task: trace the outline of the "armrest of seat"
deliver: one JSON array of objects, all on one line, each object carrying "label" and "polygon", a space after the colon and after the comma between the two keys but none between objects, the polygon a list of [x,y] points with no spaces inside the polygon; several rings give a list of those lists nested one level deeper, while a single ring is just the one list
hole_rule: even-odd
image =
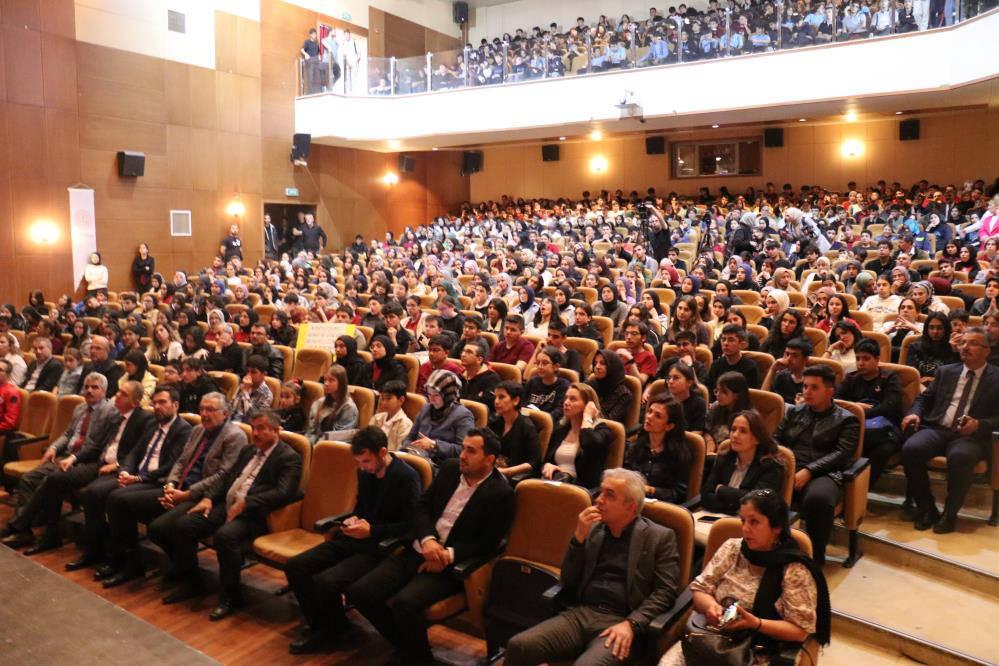
[{"label": "armrest of seat", "polygon": [[333,527],[335,523],[341,522],[348,517],[352,515],[352,512],[345,512],[343,513],[329,516],[319,519],[314,523],[313,530],[318,533],[324,533]]},{"label": "armrest of seat", "polygon": [[561,592],[562,590],[562,585],[560,584],[553,585],[543,592],[542,597],[546,602],[552,603]]},{"label": "armrest of seat", "polygon": [[29,444],[45,441],[49,439],[49,435],[31,436],[23,437],[18,435],[21,433],[14,432],[12,433],[7,433],[7,443],[19,448]]},{"label": "armrest of seat", "polygon": [[455,564],[452,569],[453,573],[458,579],[463,581],[468,579],[478,570],[491,563],[502,554],[505,549],[505,541],[500,546],[494,553],[477,557],[469,558]]},{"label": "armrest of seat", "polygon": [[282,532],[300,527],[302,500],[297,500],[269,512],[267,516],[268,529],[270,533]]},{"label": "armrest of seat", "polygon": [[845,470],[842,473],[844,481],[851,482],[855,480],[862,472],[870,466],[870,460],[863,457],[861,457],[852,462],[850,466]]},{"label": "armrest of seat", "polygon": [[672,607],[652,620],[649,625],[649,632],[656,637],[681,618],[683,614],[692,604],[692,592],[689,586],[679,594]]},{"label": "armrest of seat", "polygon": [[701,495],[699,494],[690,498],[680,505],[692,512],[701,505]]},{"label": "armrest of seat", "polygon": [[399,547],[403,545],[405,541],[402,537],[392,537],[380,541],[378,545],[379,551],[385,554],[390,554]]}]

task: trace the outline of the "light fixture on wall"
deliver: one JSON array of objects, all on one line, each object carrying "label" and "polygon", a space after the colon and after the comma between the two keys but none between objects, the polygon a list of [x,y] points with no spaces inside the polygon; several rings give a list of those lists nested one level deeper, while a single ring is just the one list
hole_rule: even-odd
[{"label": "light fixture on wall", "polygon": [[845,117],[846,121],[852,123],[858,121],[858,114],[856,110],[851,109],[846,112]]},{"label": "light fixture on wall", "polygon": [[57,226],[49,220],[39,220],[30,227],[29,232],[29,236],[32,242],[41,245],[50,245],[55,243],[59,236],[59,230]]},{"label": "light fixture on wall", "polygon": [[599,129],[595,129],[591,131],[589,136],[592,141],[598,141],[602,140],[604,136],[602,131]]},{"label": "light fixture on wall", "polygon": [[389,171],[383,176],[382,181],[386,186],[391,186],[396,185],[399,181],[398,175],[394,172]]},{"label": "light fixture on wall", "polygon": [[591,158],[589,165],[590,165],[590,170],[595,173],[602,173],[607,171],[608,166],[608,162],[606,158],[598,155]]},{"label": "light fixture on wall", "polygon": [[227,205],[226,210],[228,215],[239,218],[245,215],[246,210],[245,206],[241,200],[240,195],[236,192],[231,202]]},{"label": "light fixture on wall", "polygon": [[844,158],[855,158],[861,156],[864,151],[864,145],[862,141],[855,139],[848,139],[843,142],[841,146],[841,153]]}]

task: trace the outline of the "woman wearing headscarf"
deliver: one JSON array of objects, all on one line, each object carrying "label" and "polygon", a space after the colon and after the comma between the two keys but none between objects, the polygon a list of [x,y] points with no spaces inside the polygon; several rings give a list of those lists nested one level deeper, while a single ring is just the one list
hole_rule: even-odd
[{"label": "woman wearing headscarf", "polygon": [[594,316],[603,316],[611,319],[613,324],[613,329],[616,331],[627,318],[628,312],[628,306],[619,300],[617,291],[614,286],[607,284],[600,287],[600,297],[597,303],[593,307],[593,312]]},{"label": "woman wearing headscarf", "polygon": [[908,295],[915,301],[920,314],[927,314],[931,312],[938,312],[945,315],[949,313],[950,308],[940,300],[934,297],[936,290],[932,282],[928,280],[924,280],[912,284]]},{"label": "woman wearing headscarf", "polygon": [[372,338],[368,351],[372,354],[373,361],[371,365],[371,385],[375,391],[380,392],[385,383],[394,380],[398,380],[408,384],[408,373],[405,367],[395,357],[397,352],[395,344],[385,335],[377,335]]},{"label": "woman wearing headscarf", "polygon": [[540,308],[539,304],[535,302],[535,292],[531,287],[526,285],[517,287],[516,291],[519,300],[510,308],[510,314],[521,314],[524,318],[525,322],[532,321]]},{"label": "woman wearing headscarf", "polygon": [[235,336],[236,342],[250,342],[250,335],[252,326],[258,321],[259,316],[255,310],[247,309],[239,313],[236,319],[238,325],[238,329]]},{"label": "woman wearing headscarf", "polygon": [[337,338],[334,344],[334,350],[337,364],[341,365],[347,373],[349,385],[372,388],[372,364],[368,363],[357,354],[357,342],[352,336],[342,335]]},{"label": "woman wearing headscarf", "polygon": [[765,317],[761,318],[758,324],[765,327],[770,328],[776,318],[777,318],[790,307],[790,298],[788,293],[781,289],[774,288],[769,291],[764,300]]},{"label": "woman wearing headscarf", "polygon": [[622,361],[616,352],[608,350],[599,350],[594,357],[593,366],[593,371],[587,382],[596,391],[603,415],[608,419],[624,423],[634,398],[631,390],[624,379],[625,369]]},{"label": "woman wearing headscarf", "polygon": [[428,401],[421,409],[414,420],[410,434],[403,440],[402,449],[417,453],[436,463],[459,456],[465,435],[474,427],[474,418],[471,412],[460,403],[461,380],[457,375],[447,370],[439,369],[431,373],[425,385]]}]

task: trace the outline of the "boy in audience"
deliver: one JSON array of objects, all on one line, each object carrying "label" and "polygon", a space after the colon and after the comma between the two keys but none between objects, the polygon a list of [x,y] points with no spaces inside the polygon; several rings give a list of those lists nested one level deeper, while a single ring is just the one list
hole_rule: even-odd
[{"label": "boy in audience", "polygon": [[[401,323],[403,315],[403,309],[398,303],[391,302],[386,304],[382,308],[382,314],[384,321],[382,328],[391,341],[396,345],[396,349],[403,353],[409,350],[414,338],[412,336]],[[376,334],[380,333],[377,328]]]},{"label": "boy in audience", "polygon": [[435,370],[444,369],[456,374],[460,377],[464,375],[462,366],[449,359],[447,355],[450,345],[449,339],[443,335],[436,335],[429,339],[428,348],[428,361],[420,365],[416,390],[420,394],[424,394],[424,388],[429,377]]},{"label": "boy in audience", "polygon": [[476,342],[470,342],[463,348],[460,360],[464,371],[459,375],[463,380],[460,395],[461,399],[469,399],[486,405],[490,412],[494,409],[493,392],[496,386],[501,380],[500,376],[485,362],[488,355],[486,346]]},{"label": "boy in audience", "polygon": [[743,349],[748,345],[748,330],[735,324],[726,324],[722,330],[721,341],[722,356],[713,362],[708,374],[707,387],[713,392],[718,378],[727,372],[737,372],[745,376],[750,389],[758,389],[761,384],[758,367],[755,362],[743,354]]},{"label": "boy in audience", "polygon": [[461,338],[456,342],[449,353],[449,357],[453,359],[460,359],[462,351],[466,344],[473,342],[484,344],[487,351],[487,356],[490,349],[489,342],[481,335],[482,325],[481,319],[477,317],[466,317],[463,323]]},{"label": "boy in audience", "polygon": [[249,414],[256,410],[266,409],[270,408],[273,400],[273,394],[266,382],[268,364],[267,359],[253,354],[247,361],[247,369],[232,404],[231,418],[238,422],[245,422]]},{"label": "boy in audience", "polygon": [[902,386],[898,373],[880,367],[880,346],[874,339],[862,339],[854,346],[857,370],[847,374],[836,393],[836,398],[856,403],[862,406],[865,412],[864,448],[863,455],[871,460],[871,486],[879,479],[889,459],[901,449]]},{"label": "boy in audience", "polygon": [[387,437],[387,446],[389,451],[398,451],[401,447],[403,441],[412,428],[412,422],[403,409],[407,396],[407,387],[404,382],[396,380],[386,382],[380,394],[378,405],[379,411],[373,415],[370,425],[381,429]]},{"label": "boy in audience", "polygon": [[638,378],[644,386],[655,374],[657,369],[657,362],[654,354],[645,348],[645,343],[648,333],[648,327],[643,322],[627,322],[624,327],[624,331],[626,348],[618,349],[617,352],[625,366],[626,372],[631,375]]},{"label": "boy in audience", "polygon": [[781,395],[788,406],[800,404],[804,378],[804,372],[807,362],[813,351],[813,346],[809,340],[799,337],[788,341],[783,357],[775,361],[773,368],[774,375],[770,390]]},{"label": "boy in audience", "polygon": [[219,391],[218,384],[205,372],[204,363],[201,359],[190,357],[183,360],[181,366],[180,405],[180,412],[198,414],[201,400],[206,394]]},{"label": "boy in audience", "polygon": [[585,338],[593,340],[597,343],[599,349],[603,348],[604,340],[603,336],[595,327],[592,323],[593,312],[592,308],[589,304],[585,303],[575,307],[573,317],[575,322],[569,328],[567,332],[567,337],[576,337]]},{"label": "boy in audience", "polygon": [[535,346],[530,340],[523,338],[524,326],[524,320],[522,316],[515,314],[507,316],[504,326],[504,339],[490,351],[489,362],[499,362],[517,366],[523,372],[535,352]]}]

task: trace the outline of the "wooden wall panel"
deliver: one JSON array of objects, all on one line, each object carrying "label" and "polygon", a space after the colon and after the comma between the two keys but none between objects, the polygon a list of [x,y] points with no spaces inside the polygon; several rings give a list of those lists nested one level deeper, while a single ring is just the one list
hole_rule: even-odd
[{"label": "wooden wall panel", "polygon": [[77,42],[78,76],[110,80],[133,87],[160,91],[163,90],[165,66],[166,61],[153,57],[81,42]]},{"label": "wooden wall panel", "polygon": [[180,190],[193,189],[193,175],[190,167],[191,159],[191,128],[187,126],[168,125],[166,129],[167,139],[168,185],[171,189]]},{"label": "wooden wall panel", "polygon": [[5,26],[2,31],[5,73],[6,97],[8,101],[39,106],[44,103],[41,55],[41,36],[38,32]]},{"label": "wooden wall panel", "polygon": [[47,178],[50,182],[74,184],[81,180],[81,166],[79,146],[79,134],[78,117],[75,112],[54,108],[44,108],[44,137],[46,145],[46,158]]},{"label": "wooden wall panel", "polygon": [[127,83],[82,75],[79,79],[79,112],[86,114],[91,114],[109,118],[119,118],[161,124],[167,122],[168,110],[163,87],[156,89],[136,88]]},{"label": "wooden wall panel", "polygon": [[261,23],[237,16],[236,23],[237,47],[235,74],[259,80],[261,73]]},{"label": "wooden wall panel", "polygon": [[190,75],[191,67],[182,63],[168,62],[165,69],[165,87],[167,122],[172,125],[179,125],[190,126],[192,122],[192,111]]},{"label": "wooden wall panel", "polygon": [[38,3],[41,23],[41,32],[55,36],[59,36],[75,41],[75,0],[43,0]]},{"label": "wooden wall panel", "polygon": [[191,110],[191,126],[208,129],[215,129],[217,117],[216,84],[215,71],[202,68],[191,67],[189,71]]},{"label": "wooden wall panel", "polygon": [[386,57],[385,50],[385,12],[372,6],[369,6],[368,19],[369,32],[368,41],[368,53],[370,57]]},{"label": "wooden wall panel", "polygon": [[1,4],[3,21],[7,25],[38,32],[42,29],[39,6],[42,1],[46,2],[50,0],[3,0]]},{"label": "wooden wall panel", "polygon": [[195,190],[214,191],[218,188],[217,149],[216,132],[199,128],[191,128],[191,157],[189,167],[192,171],[193,185]]},{"label": "wooden wall panel", "polygon": [[76,111],[78,105],[77,98],[77,76],[75,52],[75,41],[71,38],[53,35],[48,35],[42,43],[42,69],[43,97],[45,106]]},{"label": "wooden wall panel", "polygon": [[7,144],[10,157],[11,177],[21,180],[46,180],[46,147],[44,109],[40,107],[27,106],[18,104],[9,104],[7,110],[7,129],[8,139]]},{"label": "wooden wall panel", "polygon": [[132,150],[161,155],[166,155],[166,138],[165,125],[159,124],[99,116],[81,115],[80,128],[80,148],[87,148],[111,150]]},{"label": "wooden wall panel", "polygon": [[237,32],[237,17],[230,13],[214,11],[215,31],[214,37],[215,43],[215,67],[216,71],[233,73],[237,70],[238,37]]},{"label": "wooden wall panel", "polygon": [[240,119],[239,104],[239,79],[238,75],[221,72],[215,72],[216,106],[217,116],[215,126],[218,130],[225,132],[238,132]]}]

